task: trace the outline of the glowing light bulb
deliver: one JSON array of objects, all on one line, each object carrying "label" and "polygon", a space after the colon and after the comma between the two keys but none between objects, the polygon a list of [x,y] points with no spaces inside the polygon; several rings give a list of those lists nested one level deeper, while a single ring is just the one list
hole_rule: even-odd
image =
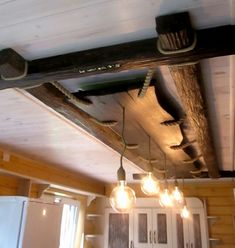
[{"label": "glowing light bulb", "polygon": [[168,207],[173,207],[173,198],[171,194],[170,194],[168,189],[166,187],[163,191],[163,192],[160,193],[159,198],[159,204],[163,207],[170,208]]},{"label": "glowing light bulb", "polygon": [[189,210],[188,210],[186,205],[184,205],[183,209],[181,211],[181,217],[184,218],[189,218],[190,214]]},{"label": "glowing light bulb", "polygon": [[47,212],[46,209],[43,209],[42,214],[44,216],[46,216]]},{"label": "glowing light bulb", "polygon": [[178,186],[175,186],[175,187],[172,193],[172,196],[176,204],[176,205],[180,205],[184,203],[184,198],[183,193],[179,190]]},{"label": "glowing light bulb", "polygon": [[152,174],[150,171],[147,176],[144,177],[141,181],[141,189],[144,194],[149,195],[149,196],[158,194],[160,189],[159,186],[159,184],[157,180]]},{"label": "glowing light bulb", "polygon": [[117,186],[113,189],[110,198],[110,203],[113,209],[118,212],[120,213],[124,213],[129,212],[130,209],[134,207],[136,200],[135,193],[130,187],[126,186],[126,182],[124,181],[119,181]]}]

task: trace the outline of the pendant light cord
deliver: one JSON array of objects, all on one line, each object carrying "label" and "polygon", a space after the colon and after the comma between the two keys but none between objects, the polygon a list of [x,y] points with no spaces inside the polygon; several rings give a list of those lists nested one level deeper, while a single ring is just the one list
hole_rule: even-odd
[{"label": "pendant light cord", "polygon": [[123,119],[121,135],[122,141],[124,145],[121,155],[120,160],[120,166],[117,172],[118,181],[125,181],[126,179],[126,175],[125,171],[123,167],[123,157],[126,150],[127,144],[124,136],[125,126],[125,107],[121,107],[123,108],[123,116],[122,114]]},{"label": "pendant light cord", "polygon": [[125,107],[123,107],[123,114],[122,118],[123,116],[122,130],[121,135],[122,141],[124,145],[121,155],[120,160],[120,166],[123,167],[123,157],[126,150],[126,148],[127,144],[124,136],[125,126]]},{"label": "pendant light cord", "polygon": [[165,183],[167,189],[168,187],[167,175],[166,164],[166,155],[167,154],[163,153],[164,155],[164,163],[165,177]]},{"label": "pendant light cord", "polygon": [[149,143],[148,145],[150,146],[148,146],[149,150],[148,153],[149,151],[149,166],[150,164],[149,172],[151,172],[152,174],[153,170],[153,166],[151,162],[151,156],[152,158],[151,153],[151,139],[150,135],[148,135],[149,141],[148,139]]}]

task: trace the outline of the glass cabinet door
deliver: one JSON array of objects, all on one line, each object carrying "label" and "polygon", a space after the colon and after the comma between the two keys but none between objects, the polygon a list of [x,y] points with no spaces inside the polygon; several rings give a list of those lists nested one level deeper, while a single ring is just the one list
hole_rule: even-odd
[{"label": "glass cabinet door", "polygon": [[205,228],[205,224],[202,222],[205,222],[204,213],[202,209],[192,209],[191,212],[191,218],[187,221],[189,222],[190,248],[205,248],[207,247],[206,234],[205,236],[206,231]]},{"label": "glass cabinet door", "polygon": [[106,223],[105,227],[106,229],[105,233],[106,233],[105,243],[105,247],[108,248],[127,248],[131,247],[133,241],[132,240],[132,214],[126,213],[128,214],[123,214],[115,213],[115,212],[111,210],[106,212]]},{"label": "glass cabinet door", "polygon": [[163,209],[157,209],[153,210],[153,218],[152,216],[153,222],[153,247],[160,248],[171,248],[172,246],[172,235],[171,228],[172,222],[171,217],[171,213],[169,210]]},{"label": "glass cabinet door", "polygon": [[150,209],[135,209],[134,212],[134,245],[133,247],[143,248],[147,248],[152,247],[153,240],[152,223],[151,216],[152,218],[152,210]]},{"label": "glass cabinet door", "polygon": [[181,216],[180,211],[175,210],[173,214],[172,215],[172,223],[173,241],[173,247],[176,248],[190,248],[189,245],[189,235],[188,224],[188,220],[183,219]]}]

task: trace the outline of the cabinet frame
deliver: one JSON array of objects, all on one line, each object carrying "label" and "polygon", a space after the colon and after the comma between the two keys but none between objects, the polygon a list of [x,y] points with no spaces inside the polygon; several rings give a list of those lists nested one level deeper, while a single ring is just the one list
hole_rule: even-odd
[{"label": "cabinet frame", "polygon": [[[129,248],[177,248],[177,244],[176,221],[176,215],[181,213],[179,209],[166,209],[162,208],[154,198],[138,198],[136,206],[130,213],[129,218]],[[204,206],[201,200],[197,198],[186,198],[187,205],[190,210],[191,214],[199,214],[200,226],[201,244],[201,248],[208,248],[208,245],[206,233],[206,219]],[[160,244],[153,242],[154,236],[154,231],[157,232],[157,224],[152,220],[154,215],[161,213],[167,214],[167,244]],[[147,228],[148,242],[141,244],[138,242],[138,238],[135,234],[138,230],[136,217],[138,213],[147,213]],[[192,232],[192,227],[190,227],[188,220],[182,219],[183,225],[184,248],[196,248],[194,242],[194,236]],[[109,204],[107,200],[106,206],[105,217],[105,248],[109,248],[108,245],[109,218],[109,213],[117,213],[111,209]],[[152,243],[149,242],[149,231],[151,231]]]}]

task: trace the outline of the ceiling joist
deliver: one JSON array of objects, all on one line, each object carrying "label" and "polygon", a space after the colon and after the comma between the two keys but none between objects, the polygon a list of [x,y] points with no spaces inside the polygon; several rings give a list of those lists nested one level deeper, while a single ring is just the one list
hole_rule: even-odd
[{"label": "ceiling joist", "polygon": [[[161,54],[157,49],[157,42],[158,38],[155,38],[132,42],[106,47],[71,53],[62,55],[39,59],[31,61],[25,61],[21,57],[16,55],[15,51],[11,49],[5,49],[0,52],[0,73],[3,77],[0,80],[0,89],[16,87],[20,88],[34,86],[48,81],[84,77],[91,75],[145,68],[154,68],[161,65],[171,65],[190,62],[208,58],[235,54],[235,26],[228,25],[214,28],[210,28],[196,31],[197,42],[195,48],[191,51],[174,54]],[[24,77],[18,77],[18,79],[6,80],[19,75],[23,75],[26,62],[27,62],[27,75]],[[12,58],[16,56],[17,65],[13,65]]]}]

